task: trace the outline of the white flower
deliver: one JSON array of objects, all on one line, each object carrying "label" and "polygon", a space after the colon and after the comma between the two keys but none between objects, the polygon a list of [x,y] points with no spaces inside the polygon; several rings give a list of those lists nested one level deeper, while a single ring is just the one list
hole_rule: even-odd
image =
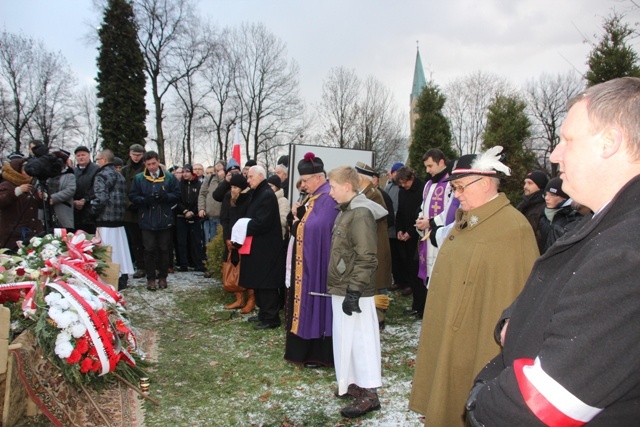
[{"label": "white flower", "polygon": [[52,240],[51,245],[56,246],[54,247],[59,248],[61,246],[61,242],[58,240]]},{"label": "white flower", "polygon": [[70,342],[71,338],[71,334],[69,332],[65,331],[62,331],[57,335],[56,340],[56,345],[65,342]]},{"label": "white flower", "polygon": [[33,237],[32,239],[31,237],[30,244],[35,248],[36,248],[40,246],[42,242],[42,239],[37,237]]},{"label": "white flower", "polygon": [[71,333],[74,338],[79,338],[83,336],[86,332],[87,330],[85,326],[82,323],[79,322],[72,324],[70,328],[69,329]]},{"label": "white flower", "polygon": [[55,349],[54,350],[57,356],[63,359],[69,357],[71,354],[74,348],[72,344],[68,341],[63,341],[59,343],[56,343]]},{"label": "white flower", "polygon": [[79,321],[79,317],[78,317],[77,313],[76,313],[72,311],[68,310],[63,312],[62,313],[59,317],[60,318],[56,322],[59,328],[64,329],[70,326],[71,324]]},{"label": "white flower", "polygon": [[52,305],[57,301],[62,299],[62,295],[56,292],[51,292],[44,298],[48,305]]}]

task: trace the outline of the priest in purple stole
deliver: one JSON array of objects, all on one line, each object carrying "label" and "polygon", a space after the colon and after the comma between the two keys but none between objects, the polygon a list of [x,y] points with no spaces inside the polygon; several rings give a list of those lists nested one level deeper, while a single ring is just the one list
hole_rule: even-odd
[{"label": "priest in purple stole", "polygon": [[286,316],[287,333],[284,359],[291,362],[302,364],[309,368],[316,368],[322,366],[333,366],[332,325],[332,315],[331,298],[326,296],[327,271],[330,257],[331,231],[338,212],[335,201],[329,195],[330,187],[326,177],[322,160],[311,153],[307,153],[297,166],[301,179],[301,189],[307,192],[308,196],[302,203],[294,206],[295,221],[292,227],[292,236],[295,240],[292,245],[290,286],[287,291]]},{"label": "priest in purple stole", "polygon": [[414,295],[414,309],[422,316],[425,306],[429,279],[439,249],[430,243],[429,236],[429,230],[438,226],[443,226],[453,223],[455,219],[455,214],[459,206],[459,202],[454,196],[449,184],[446,180],[449,176],[444,153],[438,149],[430,149],[423,155],[423,163],[427,172],[431,177],[426,183],[423,194],[423,200],[416,224],[416,228],[421,238],[419,245],[419,265],[418,276],[426,286],[417,301]]}]

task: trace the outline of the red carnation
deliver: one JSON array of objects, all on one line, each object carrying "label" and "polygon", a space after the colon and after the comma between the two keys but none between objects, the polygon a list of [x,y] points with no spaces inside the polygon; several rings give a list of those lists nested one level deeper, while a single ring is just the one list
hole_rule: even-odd
[{"label": "red carnation", "polygon": [[89,349],[89,343],[87,339],[88,338],[82,337],[76,341],[76,350],[77,350],[82,354],[86,354]]},{"label": "red carnation", "polygon": [[84,374],[90,371],[93,365],[93,363],[92,359],[88,358],[85,358],[82,362],[80,368],[80,372]]},{"label": "red carnation", "polygon": [[19,276],[24,276],[25,274],[25,269],[22,267],[20,267],[16,269],[16,274]]},{"label": "red carnation", "polygon": [[68,364],[74,364],[79,362],[82,356],[80,352],[76,349],[74,349],[71,354],[66,360]]},{"label": "red carnation", "polygon": [[88,355],[92,356],[97,357],[98,353],[97,354],[97,350],[94,346],[90,346],[88,353]]},{"label": "red carnation", "polygon": [[93,363],[92,367],[92,371],[96,372],[100,372],[102,367],[102,365],[100,361],[98,360],[94,360]]}]

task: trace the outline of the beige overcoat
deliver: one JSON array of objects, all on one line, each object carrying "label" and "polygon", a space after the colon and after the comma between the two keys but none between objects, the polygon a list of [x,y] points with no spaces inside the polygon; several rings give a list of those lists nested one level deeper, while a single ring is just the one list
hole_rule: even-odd
[{"label": "beige overcoat", "polygon": [[433,427],[462,427],[465,402],[476,374],[501,350],[493,335],[496,322],[504,309],[510,305],[520,292],[538,255],[538,249],[532,229],[525,217],[511,205],[504,194],[500,193],[497,198],[470,212],[457,211],[455,224],[442,244],[433,269],[422,325],[409,408],[426,416],[425,425]]},{"label": "beige overcoat", "polygon": [[[392,278],[391,263],[391,254],[387,231],[387,217],[385,216],[376,220],[377,229],[377,257],[378,265],[375,277],[376,289],[384,289],[390,287]],[[368,199],[380,205],[389,212],[379,188],[370,183],[362,192]]]}]

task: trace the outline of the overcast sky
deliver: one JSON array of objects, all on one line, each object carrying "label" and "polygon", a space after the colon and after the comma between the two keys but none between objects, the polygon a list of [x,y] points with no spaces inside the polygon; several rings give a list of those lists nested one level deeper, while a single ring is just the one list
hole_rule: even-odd
[{"label": "overcast sky", "polygon": [[[198,6],[203,18],[208,18],[219,27],[234,26],[243,22],[260,22],[287,44],[289,57],[294,59],[300,66],[301,93],[307,103],[318,103],[323,79],[331,68],[341,66],[353,69],[362,80],[371,74],[392,90],[399,107],[407,111],[418,41],[426,75],[442,86],[453,79],[480,70],[503,75],[516,84],[521,84],[546,72],[554,74],[574,69],[584,73],[586,57],[591,47],[582,41],[601,31],[603,17],[609,15],[613,7],[621,12],[630,5],[626,0],[318,0],[201,0]],[[102,19],[92,5],[92,0],[0,0],[0,26],[11,32],[19,32],[43,41],[48,49],[62,52],[81,82],[92,83],[95,76],[96,46],[88,46],[85,40],[91,24],[97,23]],[[628,16],[630,21],[640,21],[640,13],[634,12]]]}]

